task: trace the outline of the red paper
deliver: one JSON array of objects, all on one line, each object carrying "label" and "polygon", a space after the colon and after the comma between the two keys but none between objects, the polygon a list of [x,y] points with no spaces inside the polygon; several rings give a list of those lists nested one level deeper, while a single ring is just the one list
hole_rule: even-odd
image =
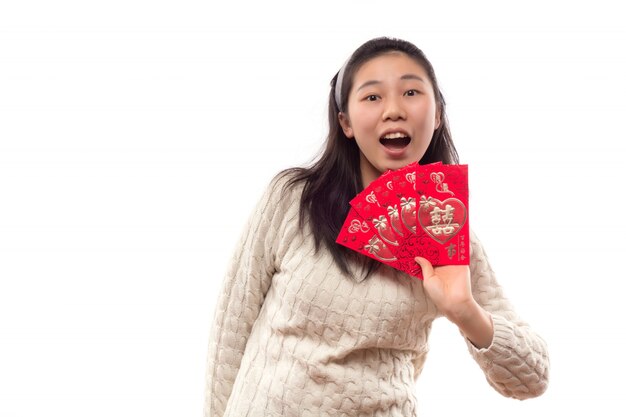
[{"label": "red paper", "polygon": [[351,207],[344,224],[337,238],[337,242],[349,248],[379,261],[392,264],[396,261],[395,255],[390,251],[388,246],[380,240],[380,238],[361,216]]},{"label": "red paper", "polygon": [[387,264],[395,268],[399,269],[399,265],[394,254],[369,225],[352,207],[348,214],[336,242],[374,259]]},{"label": "red paper", "polygon": [[[438,163],[421,166],[414,163],[395,171],[388,171],[375,180],[351,201],[351,209],[337,242],[360,252],[367,246],[371,250],[373,241],[378,251],[372,256],[371,252],[364,254],[421,279],[420,266],[413,260],[417,255],[427,259],[434,265],[469,265],[469,235],[467,165],[444,165]],[[354,225],[358,221],[361,229],[367,229],[367,233],[361,232],[359,238],[355,238]],[[361,241],[357,245],[361,250],[356,249],[354,244],[345,244],[356,239]]]}]

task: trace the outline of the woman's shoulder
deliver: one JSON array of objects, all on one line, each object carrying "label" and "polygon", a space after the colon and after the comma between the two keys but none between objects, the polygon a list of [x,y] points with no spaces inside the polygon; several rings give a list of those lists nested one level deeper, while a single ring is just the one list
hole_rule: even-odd
[{"label": "woman's shoulder", "polygon": [[300,180],[298,169],[286,169],[275,174],[266,186],[262,194],[259,204],[263,207],[263,211],[274,216],[279,213],[283,213],[291,210],[299,206],[301,196],[305,181]]},{"label": "woman's shoulder", "polygon": [[300,168],[290,168],[279,172],[272,178],[267,188],[267,192],[269,193],[279,200],[299,198],[301,195],[306,182],[306,180],[303,176],[303,170]]}]

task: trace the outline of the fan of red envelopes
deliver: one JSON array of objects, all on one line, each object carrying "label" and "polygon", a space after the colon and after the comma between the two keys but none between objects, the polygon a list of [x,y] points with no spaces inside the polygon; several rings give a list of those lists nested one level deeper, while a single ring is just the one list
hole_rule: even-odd
[{"label": "fan of red envelopes", "polygon": [[384,173],[350,202],[351,208],[337,239],[338,243],[415,277],[422,278],[421,269],[414,259],[417,255],[426,258],[434,265],[469,265],[469,234],[467,165],[446,165],[439,163],[424,165],[413,163],[401,169]]}]

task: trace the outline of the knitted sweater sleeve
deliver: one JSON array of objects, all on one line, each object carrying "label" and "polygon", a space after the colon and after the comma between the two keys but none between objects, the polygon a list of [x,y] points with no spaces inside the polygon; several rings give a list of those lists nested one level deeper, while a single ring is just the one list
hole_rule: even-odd
[{"label": "knitted sweater sleeve", "polygon": [[494,328],[494,336],[491,346],[479,350],[466,338],[466,343],[471,354],[483,371],[489,384],[502,395],[522,400],[541,395],[548,388],[549,360],[547,347],[543,339],[533,332],[527,324],[519,318],[509,301],[505,297],[501,287],[497,282],[483,247],[473,232],[470,237],[471,243],[471,262],[470,266],[473,295],[479,304],[491,314]]},{"label": "knitted sweater sleeve", "polygon": [[275,179],[265,192],[252,214],[244,230],[227,271],[217,303],[209,341],[206,374],[206,384],[204,413],[205,417],[221,417],[224,413],[236,379],[248,339],[270,286],[276,263],[275,257],[277,241],[280,233],[279,228],[281,213],[280,200],[282,188],[279,180]]}]

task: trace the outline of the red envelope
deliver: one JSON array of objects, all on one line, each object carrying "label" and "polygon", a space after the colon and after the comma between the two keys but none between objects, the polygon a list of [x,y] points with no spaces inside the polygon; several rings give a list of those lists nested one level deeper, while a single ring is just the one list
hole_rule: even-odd
[{"label": "red envelope", "polygon": [[342,227],[336,242],[357,252],[401,270],[401,266],[398,262],[394,254],[389,250],[389,246],[384,243],[381,239],[360,215],[352,208],[351,208]]},{"label": "red envelope", "polygon": [[[421,166],[414,163],[400,169],[384,173],[351,201],[352,208],[359,214],[358,219],[369,231],[368,240],[376,236],[380,242],[384,244],[385,258],[389,258],[389,251],[395,259],[392,266],[417,277],[421,277],[420,266],[413,260],[417,256],[425,257],[434,265],[469,264],[469,235],[467,165],[444,165],[438,163]],[[356,218],[353,213],[350,222]],[[391,265],[388,261],[378,260]]]},{"label": "red envelope", "polygon": [[416,172],[435,165],[440,166],[441,162],[422,166],[412,163],[397,171],[388,171],[372,182],[364,191],[360,193],[351,201],[351,205],[356,208],[359,213],[368,220],[373,219],[381,220],[379,216],[385,216],[392,227],[392,231],[400,237],[407,236],[411,233],[415,234],[417,223],[416,214],[414,209],[416,194]]},{"label": "red envelope", "polygon": [[468,169],[467,165],[442,165],[437,167],[432,167],[417,173],[417,207],[418,235],[426,235],[433,244],[432,253],[425,257],[435,265],[469,265],[469,206]]}]

